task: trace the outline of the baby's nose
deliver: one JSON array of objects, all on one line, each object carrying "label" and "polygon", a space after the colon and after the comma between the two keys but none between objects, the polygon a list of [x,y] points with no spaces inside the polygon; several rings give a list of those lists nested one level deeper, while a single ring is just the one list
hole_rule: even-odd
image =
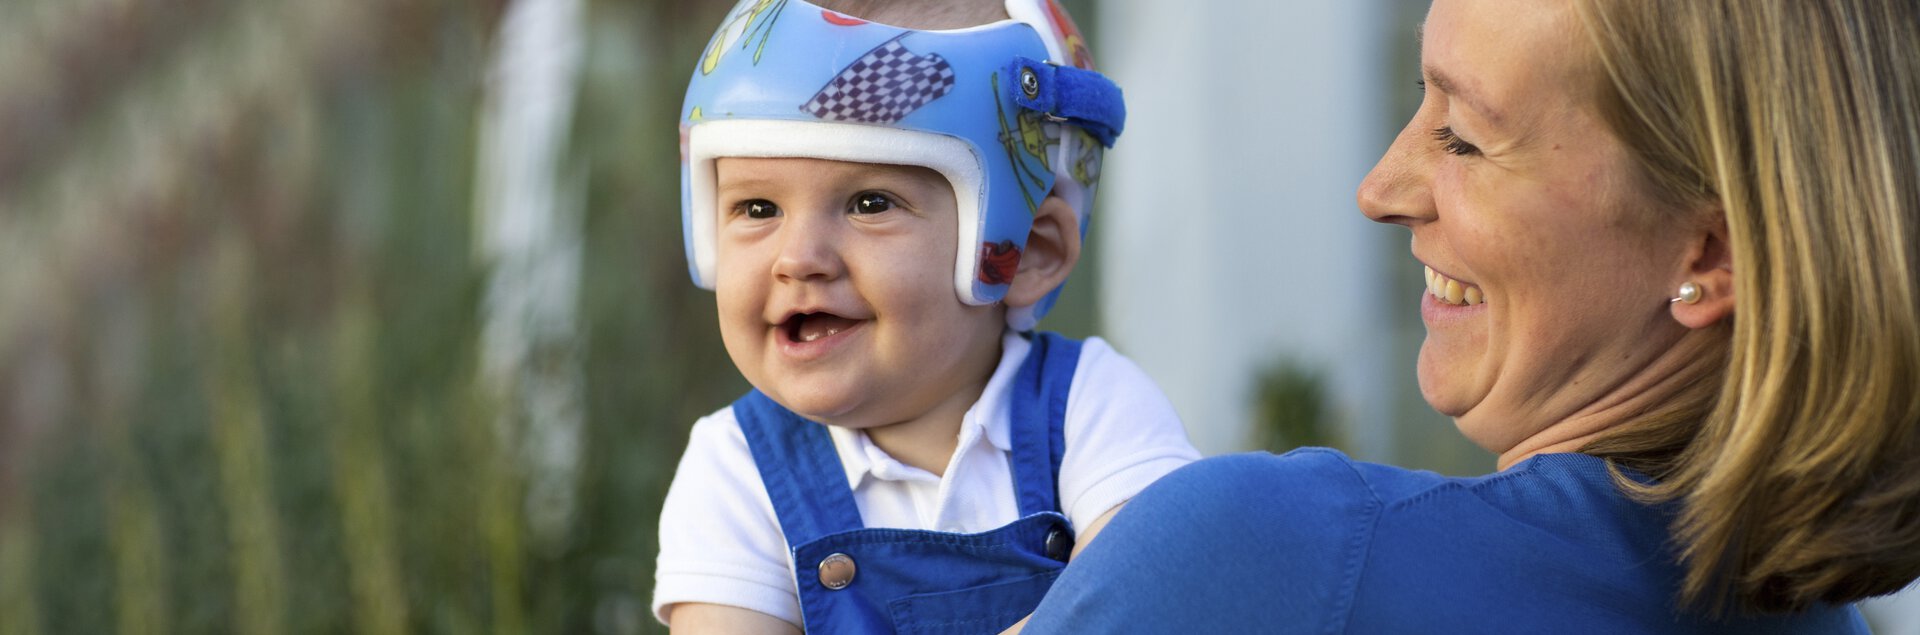
[{"label": "baby's nose", "polygon": [[811,281],[835,279],[842,273],[843,269],[838,247],[839,241],[837,229],[823,222],[796,219],[790,215],[789,221],[782,229],[780,252],[774,263],[773,273],[778,279]]}]

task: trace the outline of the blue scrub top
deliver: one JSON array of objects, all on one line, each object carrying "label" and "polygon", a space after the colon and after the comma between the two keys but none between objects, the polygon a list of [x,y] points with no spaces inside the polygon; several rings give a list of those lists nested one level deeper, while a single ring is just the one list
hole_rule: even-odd
[{"label": "blue scrub top", "polygon": [[1673,608],[1682,570],[1667,543],[1672,506],[1647,506],[1626,498],[1612,482],[1604,460],[1580,454],[1540,454],[1498,474],[1462,479],[1354,461],[1336,451],[1311,447],[1279,456],[1261,453],[1216,457],[1171,473],[1130,502],[1066,570],[1038,609],[1025,633],[1548,633],[1868,633],[1867,626],[1852,606],[1825,607],[1802,614],[1712,622]]}]

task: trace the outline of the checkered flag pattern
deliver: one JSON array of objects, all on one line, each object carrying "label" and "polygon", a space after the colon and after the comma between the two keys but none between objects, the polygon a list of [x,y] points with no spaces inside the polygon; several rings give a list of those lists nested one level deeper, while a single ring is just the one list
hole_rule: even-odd
[{"label": "checkered flag pattern", "polygon": [[955,75],[950,65],[937,54],[915,55],[894,38],[870,51],[845,69],[802,106],[802,110],[825,120],[873,123],[894,123],[928,103],[950,92],[955,82]]}]

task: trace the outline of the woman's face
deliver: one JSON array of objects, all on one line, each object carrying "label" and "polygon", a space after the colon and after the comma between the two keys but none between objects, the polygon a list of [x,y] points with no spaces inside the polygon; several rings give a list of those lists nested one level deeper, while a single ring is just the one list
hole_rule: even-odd
[{"label": "woman's face", "polygon": [[1601,71],[1569,0],[1435,0],[1425,25],[1421,54],[1425,95],[1420,108],[1360,187],[1359,204],[1371,219],[1410,228],[1413,255],[1434,273],[1420,272],[1435,290],[1422,297],[1421,313],[1428,332],[1418,360],[1419,385],[1428,403],[1454,419],[1468,437],[1491,452],[1506,454],[1551,426],[1615,409],[1634,389],[1660,379],[1647,374],[1655,359],[1686,331],[1670,317],[1667,299],[1684,278],[1689,232],[1678,231],[1680,212],[1654,198],[1624,146],[1602,121],[1594,101]]}]

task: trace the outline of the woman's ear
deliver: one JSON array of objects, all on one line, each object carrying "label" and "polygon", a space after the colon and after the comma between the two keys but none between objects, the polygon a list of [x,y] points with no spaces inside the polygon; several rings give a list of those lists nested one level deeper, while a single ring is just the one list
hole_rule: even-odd
[{"label": "woman's ear", "polygon": [[1035,211],[1031,230],[1015,276],[1004,299],[1007,305],[1016,307],[1033,306],[1065,281],[1079,260],[1082,244],[1079,218],[1072,206],[1059,196],[1049,194]]},{"label": "woman's ear", "polygon": [[[1735,310],[1735,266],[1724,212],[1716,206],[1696,232],[1685,261],[1686,269],[1684,277],[1673,284],[1674,297],[1680,299],[1669,304],[1675,319],[1683,325],[1695,329],[1705,328],[1730,318]],[[1685,299],[1681,289],[1687,282],[1697,286],[1697,300],[1690,302]]]}]

